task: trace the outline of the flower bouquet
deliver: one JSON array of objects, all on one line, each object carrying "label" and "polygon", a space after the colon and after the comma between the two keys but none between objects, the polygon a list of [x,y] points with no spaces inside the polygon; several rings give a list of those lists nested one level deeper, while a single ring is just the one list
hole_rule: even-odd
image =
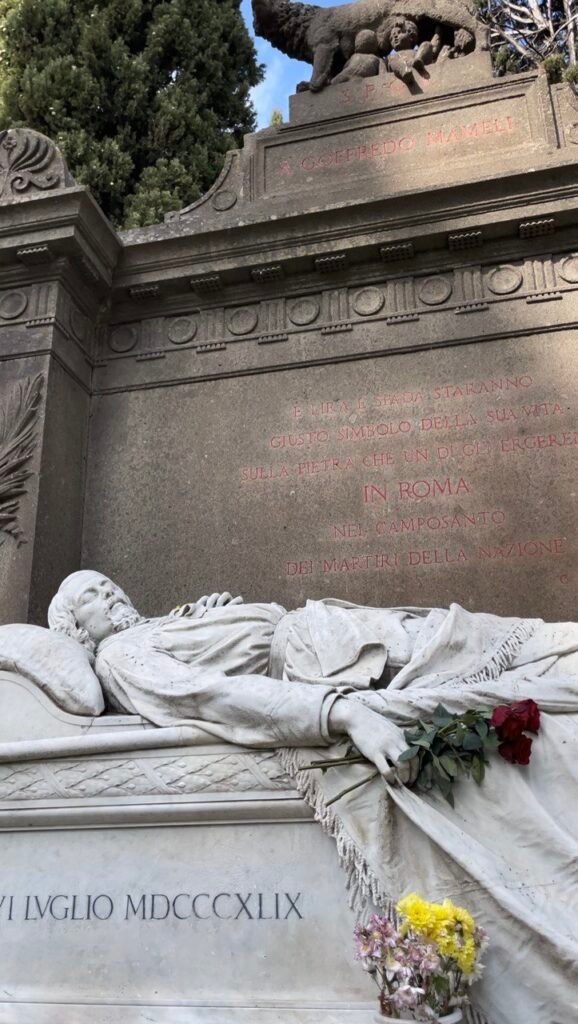
[{"label": "flower bouquet", "polygon": [[[461,714],[453,714],[439,703],[430,722],[419,721],[413,728],[403,731],[408,748],[399,756],[399,763],[412,762],[414,769],[411,779],[405,784],[425,792],[438,790],[450,805],[454,806],[453,786],[460,777],[470,777],[479,785],[483,783],[489,755],[495,752],[511,764],[524,766],[530,763],[532,740],[526,732],[537,734],[540,728],[540,712],[538,706],[531,698],[506,705],[500,705],[492,710],[472,709]],[[323,773],[333,767],[368,763],[351,745],[344,756],[333,760],[322,759],[303,766],[308,769],[320,769]],[[353,783],[326,802],[327,807],[379,776],[379,772],[374,771],[362,779]]]},{"label": "flower bouquet", "polygon": [[468,988],[482,974],[481,957],[488,943],[485,931],[475,923],[468,911],[445,899],[442,904],[428,903],[413,892],[401,900],[396,908],[401,921],[397,927],[385,917],[374,915],[367,926],[358,925],[355,930],[357,957],[379,986],[380,1022],[402,1020],[441,1022],[455,1024],[462,1020],[461,1008],[469,1003]]}]

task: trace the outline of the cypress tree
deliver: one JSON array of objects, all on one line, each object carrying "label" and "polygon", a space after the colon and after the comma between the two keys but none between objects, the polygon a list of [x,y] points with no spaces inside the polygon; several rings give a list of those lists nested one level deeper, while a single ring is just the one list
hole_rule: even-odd
[{"label": "cypress tree", "polygon": [[0,128],[24,126],[43,132],[61,148],[76,180],[87,187],[114,223],[128,228],[159,222],[166,211],[187,205],[205,192],[219,174],[226,151],[240,144],[243,134],[254,129],[254,115],[248,92],[262,77],[251,38],[242,19],[238,0],[0,0]]}]

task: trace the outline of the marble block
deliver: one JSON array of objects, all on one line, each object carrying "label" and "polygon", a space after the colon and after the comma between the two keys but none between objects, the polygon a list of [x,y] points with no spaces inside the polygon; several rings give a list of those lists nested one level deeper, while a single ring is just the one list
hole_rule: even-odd
[{"label": "marble block", "polygon": [[[3,874],[0,901],[0,951],[3,979],[0,1021],[55,1021],[70,1024],[93,1020],[218,1022],[248,1020],[246,1007],[256,1007],[262,1021],[324,1022],[371,1019],[372,988],[353,956],[353,915],[347,906],[344,883],[332,842],[303,812],[294,794],[288,795],[280,820],[278,801],[261,801],[252,821],[236,822],[234,807],[226,806],[213,824],[162,825],[97,828],[48,829],[37,832],[12,832],[1,835]],[[36,1004],[30,1018],[23,1006]],[[95,1004],[107,1016],[95,1017]]]},{"label": "marble block", "polygon": [[[3,982],[0,997],[0,1024],[235,1024],[344,1024],[373,1019],[374,990],[353,956],[354,913],[348,908],[345,881],[332,839],[323,834],[272,751],[253,751],[219,743],[182,748],[143,750],[0,762],[0,955]],[[0,730],[0,740],[24,738],[26,721],[34,742],[51,737],[53,742],[144,728],[140,719],[106,715],[99,720],[66,715],[24,679],[2,672],[0,682],[7,730]]]}]

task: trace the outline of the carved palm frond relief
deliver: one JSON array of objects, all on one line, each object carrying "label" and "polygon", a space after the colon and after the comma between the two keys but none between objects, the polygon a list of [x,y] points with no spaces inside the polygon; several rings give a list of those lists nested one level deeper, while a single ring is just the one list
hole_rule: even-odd
[{"label": "carved palm frond relief", "polygon": [[5,540],[6,535],[13,537],[19,545],[25,542],[18,522],[21,499],[26,492],[26,482],[31,475],[29,464],[35,448],[37,439],[36,429],[44,379],[42,374],[32,379],[28,379],[16,385],[4,406],[0,408],[0,544]]}]

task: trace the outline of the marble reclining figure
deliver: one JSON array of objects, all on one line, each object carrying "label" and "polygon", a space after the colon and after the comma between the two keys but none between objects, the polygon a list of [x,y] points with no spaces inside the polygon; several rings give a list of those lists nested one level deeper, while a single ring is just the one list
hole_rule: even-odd
[{"label": "marble reclining figure", "polygon": [[[64,710],[99,716],[105,710],[141,717],[158,727],[137,740],[150,747],[168,731],[173,744],[179,728],[202,727],[204,734],[246,747],[279,748],[279,756],[324,827],[336,838],[352,895],[359,906],[370,897],[385,907],[406,890],[418,888],[430,898],[452,897],[466,902],[493,938],[486,972],[475,996],[490,1024],[574,1024],[578,1016],[578,885],[578,814],[576,807],[578,728],[578,625],[469,612],[454,603],[449,610],[366,608],[331,599],[308,602],[305,608],[289,612],[275,603],[246,604],[227,593],[209,595],[151,620],[140,615],[122,589],[100,573],[82,570],[67,577],[49,606],[49,630],[34,626],[0,626],[0,670],[19,673],[41,687]],[[540,705],[542,725],[529,768],[516,768],[496,758],[482,787],[461,782],[453,809],[436,794],[418,794],[401,783],[410,781],[411,766],[396,763],[406,745],[403,728],[432,714],[439,701],[454,712],[532,697]],[[341,750],[345,736],[379,769],[376,778],[329,808],[326,802],[368,767],[351,766],[323,774],[306,769],[313,748]],[[77,754],[104,741],[91,735],[75,740]],[[15,743],[0,745],[0,760],[19,760]],[[23,757],[38,757],[27,745]],[[60,756],[57,744],[48,756]]]}]

